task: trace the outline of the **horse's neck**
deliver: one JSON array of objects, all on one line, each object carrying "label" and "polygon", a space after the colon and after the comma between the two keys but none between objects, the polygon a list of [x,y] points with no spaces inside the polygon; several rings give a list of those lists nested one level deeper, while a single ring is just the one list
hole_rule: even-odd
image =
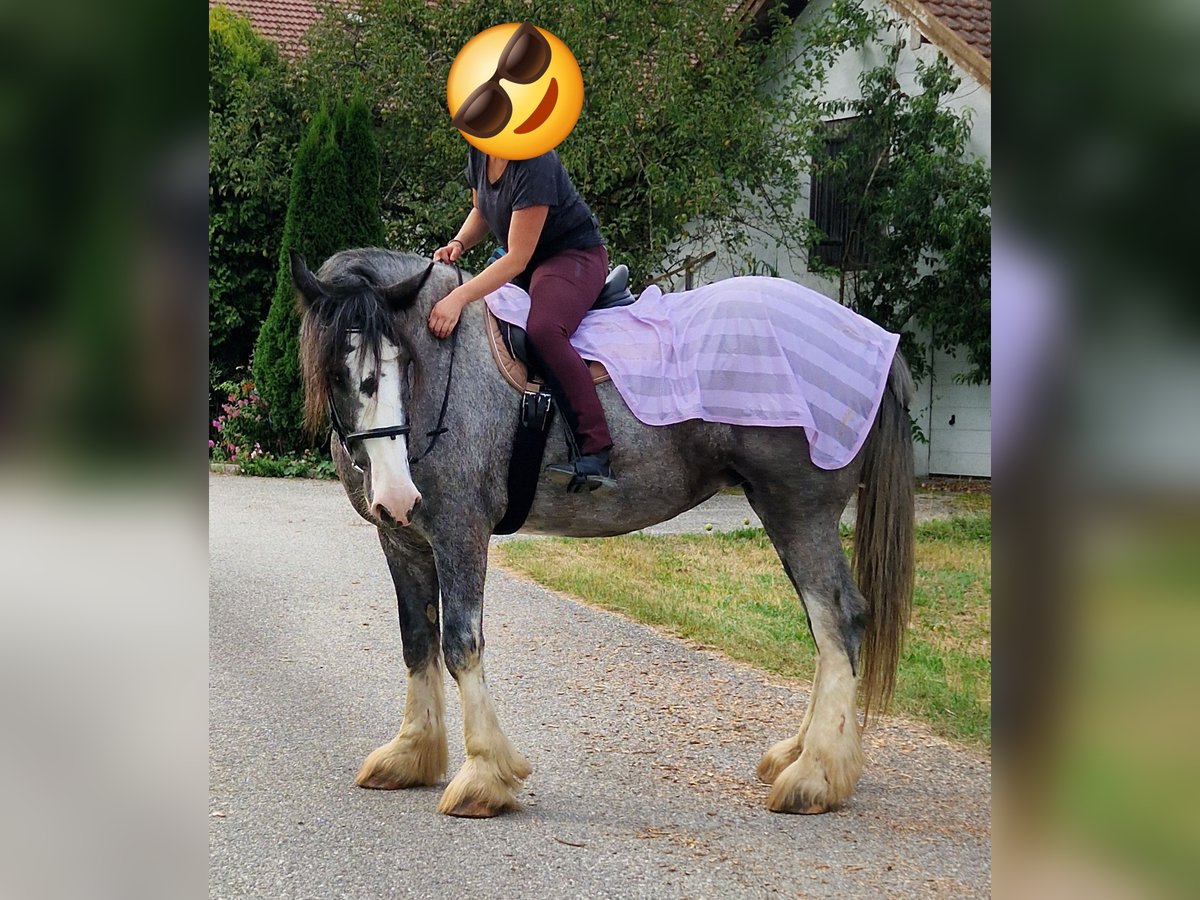
[{"label": "horse's neck", "polygon": [[489,350],[486,325],[487,308],[483,299],[472,303],[464,309],[458,325],[459,334],[454,379],[459,379],[461,369],[463,383],[471,385],[482,401],[498,384],[507,390]]},{"label": "horse's neck", "polygon": [[[441,339],[433,337],[427,330],[428,309],[420,313],[421,320],[412,324],[423,331],[414,338],[421,357],[424,378],[421,406],[426,415],[436,419],[449,383],[451,392],[450,409],[454,407],[456,398],[468,398],[472,407],[487,408],[486,400],[496,389],[507,390],[492,358],[487,343],[484,300],[469,305],[463,312],[456,329],[457,338]],[[453,373],[450,367],[453,355]]]}]

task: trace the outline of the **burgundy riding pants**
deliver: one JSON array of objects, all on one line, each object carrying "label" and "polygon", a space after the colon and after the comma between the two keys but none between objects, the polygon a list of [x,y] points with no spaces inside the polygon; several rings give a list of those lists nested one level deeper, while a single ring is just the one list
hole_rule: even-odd
[{"label": "burgundy riding pants", "polygon": [[531,303],[526,332],[539,366],[556,396],[569,426],[576,437],[582,454],[590,454],[611,448],[613,443],[588,367],[568,341],[602,289],[608,271],[609,257],[605,247],[601,245],[581,250],[567,250],[539,264],[528,281]]}]

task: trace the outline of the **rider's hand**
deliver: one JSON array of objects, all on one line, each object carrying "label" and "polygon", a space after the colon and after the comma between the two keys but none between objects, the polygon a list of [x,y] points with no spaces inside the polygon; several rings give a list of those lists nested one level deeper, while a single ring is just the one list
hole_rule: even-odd
[{"label": "rider's hand", "polygon": [[459,320],[464,305],[453,292],[437,302],[432,309],[428,322],[429,330],[439,338],[446,338],[452,333]]},{"label": "rider's hand", "polygon": [[446,245],[437,249],[433,255],[435,261],[446,263],[455,263],[461,256],[464,251],[463,243],[457,239],[453,239]]}]

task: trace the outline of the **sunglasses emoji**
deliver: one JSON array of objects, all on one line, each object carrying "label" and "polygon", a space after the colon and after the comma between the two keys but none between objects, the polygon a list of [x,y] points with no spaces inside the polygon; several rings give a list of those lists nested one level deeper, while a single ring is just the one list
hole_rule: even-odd
[{"label": "sunglasses emoji", "polygon": [[511,160],[532,158],[547,152],[563,141],[573,128],[582,110],[583,94],[582,74],[572,53],[556,36],[527,22],[499,25],[481,32],[464,45],[452,64],[447,85],[447,98],[453,124],[473,146],[490,155]]}]

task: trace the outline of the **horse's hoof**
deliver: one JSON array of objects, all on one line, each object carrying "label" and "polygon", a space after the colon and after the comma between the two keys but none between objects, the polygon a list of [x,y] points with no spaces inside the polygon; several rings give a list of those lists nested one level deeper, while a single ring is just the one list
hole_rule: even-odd
[{"label": "horse's hoof", "polygon": [[446,811],[446,814],[454,817],[473,818],[490,818],[496,816],[502,809],[490,807],[481,800],[475,799],[462,802],[453,808]]},{"label": "horse's hoof", "polygon": [[769,806],[769,810],[773,812],[785,814],[812,815],[823,814],[832,810],[833,807],[820,804],[813,804],[806,807],[791,809],[779,809]]},{"label": "horse's hoof", "polygon": [[799,757],[803,747],[803,740],[799,737],[793,737],[777,742],[763,756],[756,769],[756,775],[760,782],[767,784],[773,784],[781,773]]},{"label": "horse's hoof", "polygon": [[408,775],[398,775],[394,773],[383,771],[365,771],[365,767],[356,776],[355,781],[356,785],[365,789],[382,790],[400,790],[415,787],[430,786],[438,780]]},{"label": "horse's hoof", "polygon": [[436,784],[447,769],[448,755],[444,734],[439,731],[426,740],[417,741],[397,739],[374,750],[365,760],[355,778],[356,784],[362,788],[381,790],[395,790]]},{"label": "horse's hoof", "polygon": [[478,818],[492,817],[506,810],[520,808],[515,795],[522,782],[532,772],[528,762],[509,746],[498,758],[468,757],[463,766],[444,791],[438,805],[438,812],[452,816]]},{"label": "horse's hoof", "polygon": [[398,773],[381,770],[367,771],[365,764],[362,770],[356,775],[355,782],[357,786],[367,789],[380,790],[399,790],[416,787],[423,787],[435,785],[439,780],[436,776],[407,773]]},{"label": "horse's hoof", "polygon": [[768,807],[769,811],[782,814],[815,815],[826,813],[836,808],[835,804],[800,793],[777,792],[773,790],[768,797]]},{"label": "horse's hoof", "polygon": [[355,778],[356,785],[365,789],[384,790],[390,790],[401,789],[404,785],[382,772],[366,772],[361,769]]},{"label": "horse's hoof", "polygon": [[839,808],[851,795],[861,772],[861,755],[852,755],[845,759],[823,757],[810,750],[804,750],[797,759],[777,775],[768,796],[768,808],[774,812],[811,815],[824,813]]}]

